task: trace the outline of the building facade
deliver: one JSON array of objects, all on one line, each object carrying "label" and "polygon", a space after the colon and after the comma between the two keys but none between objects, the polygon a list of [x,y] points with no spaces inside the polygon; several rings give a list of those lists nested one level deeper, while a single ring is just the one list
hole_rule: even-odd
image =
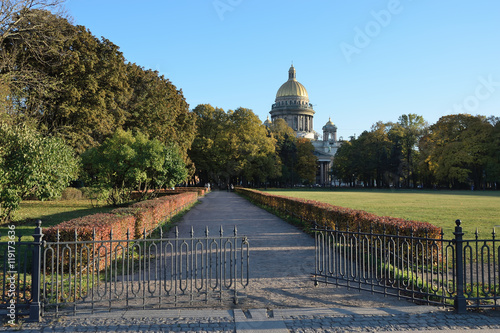
[{"label": "building facade", "polygon": [[[315,132],[313,126],[313,119],[315,112],[312,105],[309,101],[309,97],[306,89],[296,78],[296,71],[293,65],[289,69],[288,76],[288,80],[278,89],[275,101],[270,112],[272,122],[279,118],[284,119],[287,123],[295,132],[298,138],[307,138],[311,140],[315,149],[314,153],[318,159],[318,166],[316,174],[316,183],[323,186],[330,186],[333,182],[330,172],[332,165],[334,155],[342,142],[337,139],[337,128],[330,119],[323,127],[323,135],[322,140],[318,140],[318,136]],[[265,124],[269,124],[269,120],[266,120]]]}]

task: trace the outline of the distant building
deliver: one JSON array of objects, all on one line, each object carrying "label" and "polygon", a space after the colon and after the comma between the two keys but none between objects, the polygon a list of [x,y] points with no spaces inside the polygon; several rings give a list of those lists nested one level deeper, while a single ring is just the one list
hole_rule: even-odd
[{"label": "distant building", "polygon": [[296,78],[296,71],[293,65],[289,69],[288,80],[278,90],[275,101],[270,112],[271,120],[267,119],[264,124],[267,125],[279,118],[284,119],[287,123],[295,132],[298,138],[307,138],[311,140],[315,150],[314,154],[318,157],[318,166],[316,179],[316,183],[320,185],[331,185],[333,180],[331,178],[331,170],[334,154],[343,142],[337,140],[337,128],[330,119],[323,127],[323,139],[318,141],[318,135],[314,132],[313,125],[313,117],[315,113],[313,106],[309,101],[307,90]]}]

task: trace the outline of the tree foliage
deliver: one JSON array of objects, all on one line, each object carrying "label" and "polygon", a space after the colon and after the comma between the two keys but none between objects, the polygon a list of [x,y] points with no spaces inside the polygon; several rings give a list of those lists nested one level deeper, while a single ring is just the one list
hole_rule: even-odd
[{"label": "tree foliage", "polygon": [[[421,142],[421,149],[424,154],[421,165],[428,170],[431,177],[439,184],[444,186],[457,188],[469,183],[473,184],[477,189],[481,187],[484,181],[485,168],[490,156],[490,141],[493,135],[493,127],[484,116],[473,116],[465,114],[442,116],[438,121],[429,128],[429,134],[425,136]],[[492,151],[498,150],[498,147]]]},{"label": "tree foliage", "polygon": [[195,114],[188,111],[189,107],[183,96],[182,91],[177,89],[168,79],[161,75],[157,71],[147,70],[135,64],[127,64],[127,77],[129,85],[132,89],[132,93],[130,98],[127,103],[127,109],[129,114],[124,125],[124,129],[133,130],[139,130],[146,134],[151,138],[154,138],[166,144],[171,142],[175,142],[184,158],[187,158],[187,152],[191,145],[194,139],[196,127],[195,122]]},{"label": "tree foliage", "polygon": [[275,140],[267,134],[267,130],[260,120],[250,109],[240,108],[226,112],[221,109],[205,104],[197,106],[193,111],[197,118],[197,134],[189,153],[190,157],[196,165],[196,174],[202,182],[215,182],[221,184],[232,182],[264,182],[271,177],[274,177],[279,170],[277,165],[278,161],[275,157]]},{"label": "tree foliage", "polygon": [[86,173],[86,180],[88,185],[97,188],[103,193],[107,194],[108,203],[117,205],[128,200],[133,190],[142,192],[144,197],[155,193],[162,188],[171,187],[185,180],[188,175],[183,160],[175,146],[167,146],[156,139],[150,139],[140,132],[134,135],[131,131],[117,130],[113,136],[105,140],[102,145],[90,149],[82,154],[82,160],[83,168]]},{"label": "tree foliage", "polygon": [[75,180],[77,176],[79,168],[78,160],[75,156],[73,149],[64,144],[62,140],[58,138],[43,136],[32,127],[26,124],[14,126],[5,123],[0,126],[0,222],[6,222],[11,218],[13,213],[18,207],[21,201],[31,197],[35,197],[41,200],[57,198],[68,185],[70,181]]},{"label": "tree foliage", "polygon": [[300,138],[296,140],[297,154],[297,163],[295,167],[298,175],[300,177],[301,183],[308,185],[314,184],[316,177],[316,173],[318,160],[314,153],[314,147],[310,140],[305,138]]},{"label": "tree foliage", "polygon": [[400,116],[398,123],[384,123],[380,122],[373,126],[371,131],[366,131],[357,138],[345,143],[339,148],[335,157],[332,173],[339,179],[352,185],[360,181],[364,186],[393,187],[423,187],[471,188],[497,188],[500,181],[500,127],[498,118],[460,114],[441,117],[435,124],[428,126],[421,116],[411,114]]},{"label": "tree foliage", "polygon": [[99,145],[119,128],[138,130],[164,143],[175,144],[187,162],[187,152],[194,138],[194,118],[180,90],[157,72],[145,69],[134,64],[127,64],[118,46],[105,38],[97,38],[83,26],[74,26],[65,18],[38,7],[23,9],[22,13],[12,13],[12,21],[22,14],[22,19],[17,20],[15,25],[1,42],[2,61],[0,65],[0,76],[7,85],[12,106],[11,113],[21,118],[34,120],[43,133],[61,137],[80,153],[91,147]]}]

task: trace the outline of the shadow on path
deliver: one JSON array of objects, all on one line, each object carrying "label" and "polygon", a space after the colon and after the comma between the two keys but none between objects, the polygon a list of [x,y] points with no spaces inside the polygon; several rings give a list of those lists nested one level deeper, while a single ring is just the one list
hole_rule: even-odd
[{"label": "shadow on path", "polygon": [[314,270],[314,238],[272,214],[252,204],[245,199],[232,192],[215,191],[210,193],[201,199],[201,204],[197,205],[185,215],[178,227],[180,237],[188,237],[192,226],[195,232],[195,236],[202,236],[207,225],[211,234],[217,233],[221,225],[225,233],[233,234],[233,228],[237,228],[238,235],[248,237],[250,245],[250,284],[243,293],[247,296],[240,301],[239,308],[251,308],[318,307],[347,306],[378,307],[392,305],[411,306],[412,303],[394,298],[387,298],[369,293],[322,285],[315,287],[311,277]]}]

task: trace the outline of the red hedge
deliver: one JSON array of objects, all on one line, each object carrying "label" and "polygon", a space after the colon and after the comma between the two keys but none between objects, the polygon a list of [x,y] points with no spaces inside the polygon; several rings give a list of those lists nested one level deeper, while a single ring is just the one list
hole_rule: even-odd
[{"label": "red hedge", "polygon": [[383,233],[391,235],[404,235],[408,236],[425,237],[439,239],[441,234],[441,229],[427,222],[412,221],[399,218],[391,217],[379,216],[365,211],[336,206],[326,203],[310,200],[281,196],[250,189],[240,188],[236,188],[237,192],[260,204],[301,218],[310,223],[312,228],[314,222],[321,227],[338,228],[343,230],[347,229],[355,231],[359,228],[362,232]]},{"label": "red hedge", "polygon": [[95,227],[97,240],[109,240],[111,229],[113,232],[113,239],[118,240],[127,239],[127,230],[129,230],[131,239],[143,236],[144,229],[148,233],[155,229],[158,224],[168,219],[189,204],[193,203],[197,200],[198,196],[197,192],[187,192],[181,194],[166,196],[151,200],[135,203],[128,207],[115,209],[109,214],[98,214],[90,215],[70,220],[44,230],[44,240],[51,242],[57,241],[57,232],[59,229],[60,241],[75,241],[75,231],[76,229],[78,241],[92,240],[92,235]]}]

